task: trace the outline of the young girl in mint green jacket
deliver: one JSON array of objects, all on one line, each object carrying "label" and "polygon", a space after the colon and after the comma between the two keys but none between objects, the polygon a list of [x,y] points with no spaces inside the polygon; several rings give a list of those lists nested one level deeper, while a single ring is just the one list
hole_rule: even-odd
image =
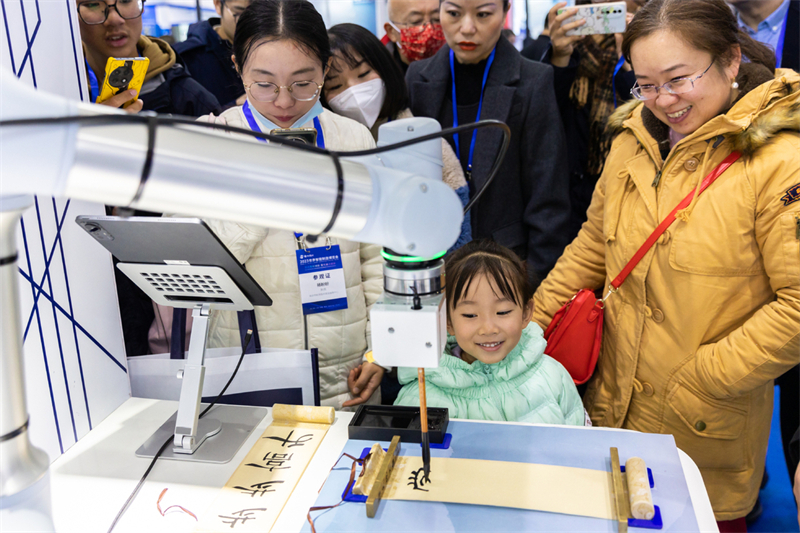
[{"label": "young girl in mint green jacket", "polygon": [[[470,242],[452,254],[446,262],[446,299],[448,303],[448,343],[438,368],[426,370],[426,392],[428,407],[447,407],[451,418],[577,425],[584,425],[585,415],[581,400],[571,377],[561,364],[543,353],[546,345],[541,328],[530,320],[532,312],[532,289],[526,273],[526,265],[511,251],[491,241],[484,240]],[[416,368],[398,368],[399,382],[404,385],[397,398],[395,405],[419,405],[419,387]]]}]

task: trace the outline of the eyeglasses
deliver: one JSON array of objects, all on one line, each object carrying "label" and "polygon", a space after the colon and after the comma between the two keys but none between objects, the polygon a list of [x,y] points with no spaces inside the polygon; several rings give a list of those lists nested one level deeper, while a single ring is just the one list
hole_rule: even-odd
[{"label": "eyeglasses", "polygon": [[88,25],[104,24],[107,19],[111,8],[115,9],[120,17],[126,20],[135,19],[141,17],[143,10],[145,0],[119,0],[114,4],[108,4],[102,0],[94,0],[78,4],[78,13],[83,22]]},{"label": "eyeglasses", "polygon": [[676,95],[689,92],[694,89],[694,82],[700,79],[710,69],[714,62],[714,61],[699,75],[693,78],[677,78],[660,86],[650,85],[639,86],[638,83],[632,88],[630,92],[633,97],[639,100],[649,100],[658,97],[660,88],[665,89],[670,94]]},{"label": "eyeglasses", "polygon": [[441,23],[438,14],[436,16],[426,20],[425,19],[417,21],[407,22],[395,22],[390,20],[389,23],[395,26],[404,28],[415,27],[419,27],[427,25],[436,25]]},{"label": "eyeglasses", "polygon": [[278,97],[281,89],[287,89],[292,97],[296,100],[301,101],[311,101],[318,95],[323,85],[310,80],[308,81],[296,81],[287,86],[279,86],[273,83],[255,82],[243,85],[250,95],[256,100],[263,102],[274,102]]}]

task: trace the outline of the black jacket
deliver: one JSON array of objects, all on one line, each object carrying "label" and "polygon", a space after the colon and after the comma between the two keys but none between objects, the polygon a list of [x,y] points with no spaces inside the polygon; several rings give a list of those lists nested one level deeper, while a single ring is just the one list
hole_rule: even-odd
[{"label": "black jacket", "polygon": [[399,52],[397,45],[393,41],[389,40],[385,45],[385,46],[392,56],[395,61],[404,73],[402,74],[406,74],[408,69],[409,65],[402,61]]},{"label": "black jacket", "polygon": [[180,55],[192,76],[196,80],[217,98],[224,109],[236,105],[235,100],[244,94],[244,89],[240,78],[231,59],[232,51],[230,45],[223,41],[214,29],[214,25],[219,24],[219,18],[213,18],[208,20],[195,23],[189,27],[187,40],[174,45],[175,51]]},{"label": "black jacket", "polygon": [[[588,161],[590,137],[590,106],[586,106],[582,109],[577,109],[569,97],[572,85],[576,77],[581,57],[576,49],[570,58],[569,64],[565,67],[554,67],[554,87],[558,106],[565,132],[569,162],[571,215],[569,226],[569,237],[575,237],[586,218],[586,212],[589,207],[598,176],[589,176],[586,171]],[[524,57],[550,65],[552,52],[551,42],[549,36],[541,36],[524,48],[521,53]],[[631,98],[630,91],[636,81],[633,71],[620,70],[614,79],[618,105]]]},{"label": "black jacket", "polygon": [[[511,143],[497,176],[471,212],[473,238],[490,238],[514,251],[527,260],[530,268],[541,281],[554,265],[568,243],[567,224],[569,209],[567,164],[563,130],[555,99],[552,67],[524,59],[508,41],[502,38],[498,41],[495,59],[488,76],[481,119],[495,119],[506,123],[511,128]],[[451,78],[449,64],[449,46],[445,46],[431,58],[410,64],[406,78],[409,90],[411,112],[415,115],[436,118],[445,129],[452,126]],[[484,185],[501,144],[502,134],[497,129],[480,129],[477,136],[470,189],[472,195]],[[452,135],[447,140],[453,145]]]},{"label": "black jacket", "polygon": [[800,0],[791,0],[787,16],[786,29],[781,67],[791,69],[800,72]]},{"label": "black jacket", "polygon": [[163,73],[145,82],[139,97],[143,102],[143,110],[152,111],[163,114],[185,115],[191,117],[197,117],[211,113],[218,115],[221,111],[218,100],[192,77],[182,63],[181,58],[178,57],[175,64]]}]

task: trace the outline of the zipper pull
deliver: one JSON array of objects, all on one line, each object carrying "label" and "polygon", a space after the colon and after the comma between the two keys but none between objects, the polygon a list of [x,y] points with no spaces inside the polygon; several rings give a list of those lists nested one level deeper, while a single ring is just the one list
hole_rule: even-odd
[{"label": "zipper pull", "polygon": [[653,188],[657,187],[660,181],[661,176],[663,171],[659,170],[656,175],[651,185]]}]

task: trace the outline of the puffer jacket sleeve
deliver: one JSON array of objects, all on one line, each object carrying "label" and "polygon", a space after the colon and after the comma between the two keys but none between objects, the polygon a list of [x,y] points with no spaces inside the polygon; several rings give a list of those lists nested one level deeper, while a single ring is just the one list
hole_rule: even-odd
[{"label": "puffer jacket sleeve", "polygon": [[231,252],[239,262],[244,264],[251,256],[256,246],[263,242],[269,232],[268,228],[213,219],[206,219],[205,221],[208,225]]},{"label": "puffer jacket sleeve", "polygon": [[590,206],[587,212],[587,219],[577,236],[565,250],[553,269],[539,287],[534,296],[534,311],[532,319],[545,330],[550,323],[554,314],[579,290],[585,288],[597,288],[603,285],[606,276],[605,257],[604,217],[606,184],[607,177],[618,171],[624,164],[624,158],[615,150],[621,142],[624,133],[614,141],[605,168],[595,188]]},{"label": "puffer jacket sleeve", "polygon": [[373,305],[379,298],[383,290],[383,260],[380,254],[381,247],[374,244],[360,244],[360,250],[362,281],[366,301],[367,317],[366,333],[367,351],[371,351],[371,329],[370,312]]},{"label": "puffer jacket sleeve", "polygon": [[[466,407],[462,410],[459,405],[455,402],[455,396],[446,393],[441,389],[426,379],[426,395],[427,407],[448,408],[448,413],[450,418],[462,418],[485,419],[489,420],[498,418],[483,417],[477,416],[469,416]],[[395,400],[394,405],[418,407],[420,405],[419,390],[419,382],[417,378],[417,368],[398,368],[398,377],[401,384],[405,383]]]},{"label": "puffer jacket sleeve", "polygon": [[551,358],[554,368],[550,374],[555,374],[550,384],[554,396],[563,414],[565,424],[570,425],[583,426],[585,422],[584,408],[582,400],[572,379],[568,372],[561,364]]},{"label": "puffer jacket sleeve", "polygon": [[694,375],[702,388],[718,398],[728,398],[744,394],[779,376],[800,362],[800,232],[800,201],[785,205],[782,199],[788,190],[800,184],[800,137],[795,133],[784,133],[745,162],[745,170],[756,199],[755,236],[772,289],[776,296],[775,300],[761,307],[746,322],[716,343],[700,346],[693,363],[687,363],[684,372]]}]

